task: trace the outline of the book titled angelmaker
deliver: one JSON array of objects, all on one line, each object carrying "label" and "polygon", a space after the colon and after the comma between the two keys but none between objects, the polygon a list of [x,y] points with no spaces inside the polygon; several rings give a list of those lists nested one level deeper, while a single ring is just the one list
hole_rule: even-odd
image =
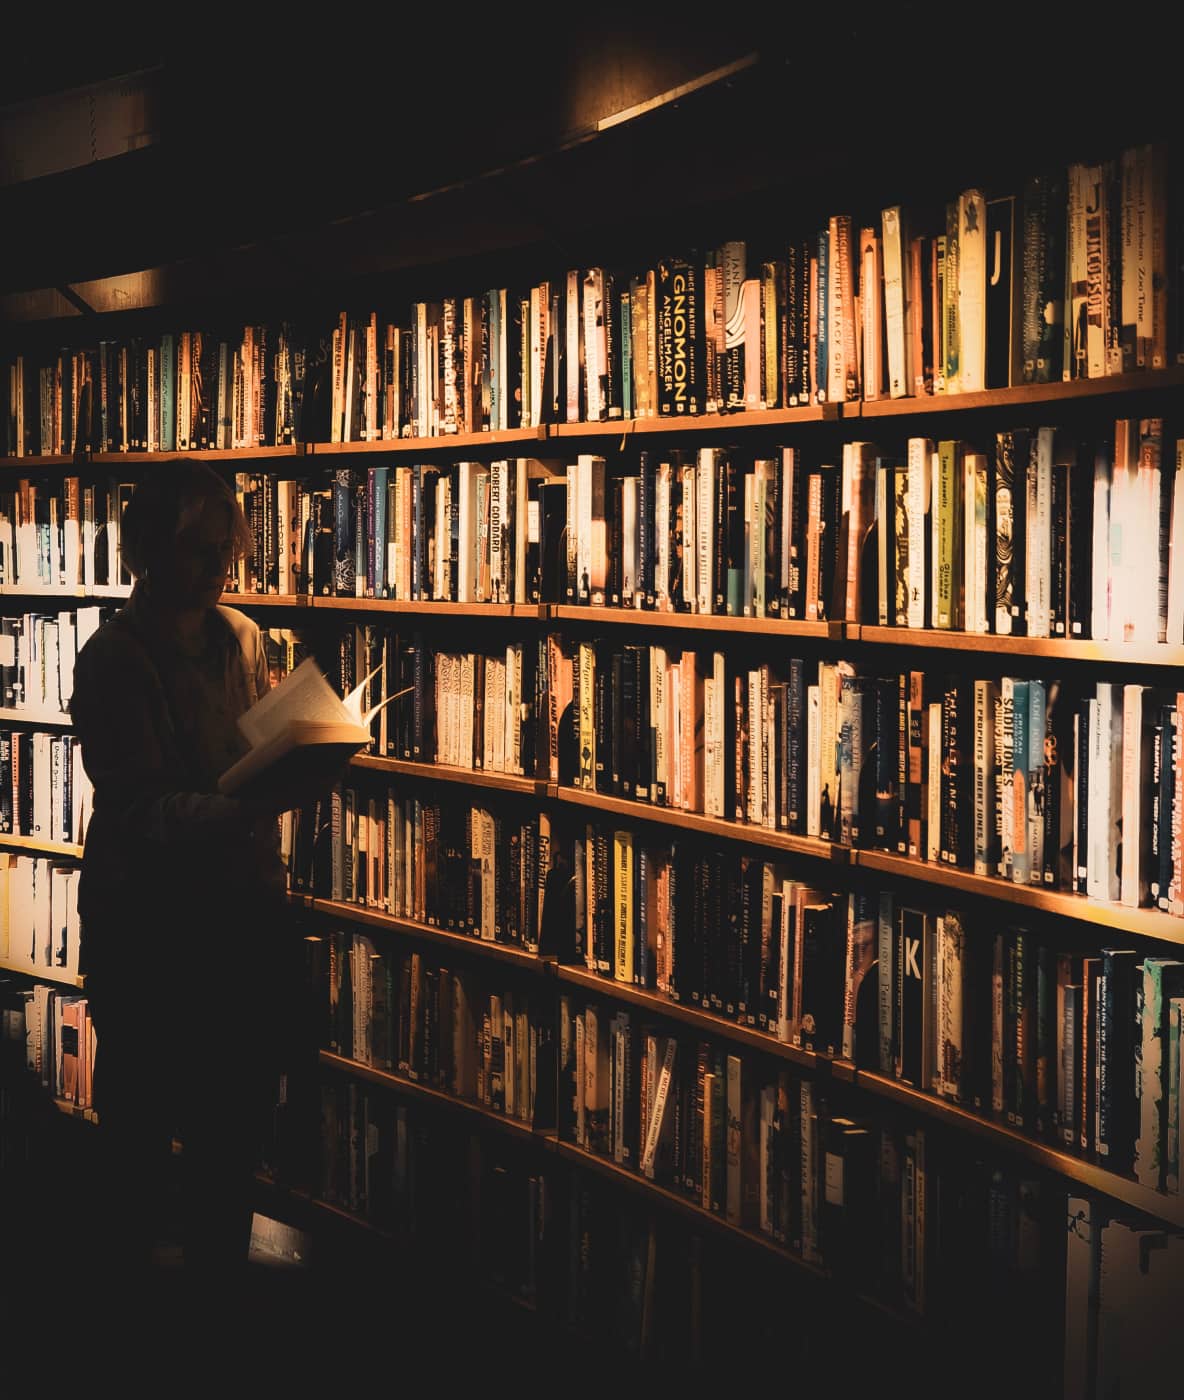
[{"label": "book titled angelmaker", "polygon": [[383,706],[407,691],[396,692],[363,714],[362,705],[367,686],[379,667],[342,699],[337,696],[311,657],[300,664],[238,719],[239,728],[251,746],[248,752],[221,775],[218,790],[227,795],[265,799],[269,793],[291,792],[332,779],[338,770],[356,752],[368,745],[371,738],[370,721]]}]

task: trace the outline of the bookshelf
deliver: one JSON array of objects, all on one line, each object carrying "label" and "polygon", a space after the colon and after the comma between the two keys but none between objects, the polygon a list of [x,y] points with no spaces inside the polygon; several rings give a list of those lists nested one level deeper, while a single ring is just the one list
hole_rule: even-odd
[{"label": "bookshelf", "polygon": [[[1174,468],[1184,367],[1174,362],[1162,368],[952,393],[867,397],[723,413],[704,410],[687,416],[635,415],[614,404],[620,416],[425,434],[417,431],[379,440],[295,441],[276,446],[188,451],[43,453],[0,458],[9,475],[126,472],[191,456],[206,460],[228,473],[293,474],[323,490],[336,472],[350,473],[350,489],[365,483],[374,468],[413,471],[416,491],[423,491],[421,469],[432,468],[435,491],[458,463],[475,462],[487,476],[494,461],[530,459],[532,480],[546,483],[536,495],[515,500],[515,508],[539,511],[548,486],[563,482],[574,457],[603,457],[605,484],[635,481],[640,495],[641,458],[698,469],[700,451],[716,449],[740,482],[755,482],[755,462],[778,461],[781,450],[793,450],[806,474],[832,469],[835,487],[841,483],[845,448],[874,436],[877,455],[903,468],[910,440],[956,441],[993,462],[1000,432],[1049,426],[1090,444],[1114,433],[1114,420],[1163,420],[1157,448],[1165,480]],[[998,925],[1024,930],[1050,949],[1089,958],[1114,939],[1136,941],[1140,956],[1171,956],[1184,941],[1184,920],[1144,901],[1135,905],[1075,892],[1060,874],[1049,886],[974,872],[964,844],[957,862],[920,859],[868,843],[832,839],[773,821],[730,819],[731,803],[725,799],[724,815],[708,815],[702,796],[681,807],[651,802],[574,782],[566,736],[557,723],[549,730],[541,707],[550,701],[550,675],[542,684],[542,662],[534,716],[535,767],[531,773],[498,772],[375,752],[355,758],[344,781],[391,813],[400,801],[413,812],[432,804],[442,812],[478,809],[522,830],[545,819],[552,870],[565,863],[573,872],[592,839],[608,841],[607,904],[619,899],[611,844],[617,833],[630,832],[630,860],[654,852],[666,871],[684,857],[719,862],[723,914],[727,915],[727,893],[739,890],[731,869],[775,868],[775,878],[814,890],[816,904],[830,908],[829,937],[845,937],[844,914],[858,892],[892,895],[895,911],[915,905],[928,917],[943,918],[951,910],[966,916],[969,938],[988,943]],[[874,558],[860,559],[861,582],[853,605],[834,606],[848,578],[839,538],[828,545],[836,550],[828,575],[817,578],[824,616],[741,615],[714,607],[709,611],[576,604],[553,596],[515,596],[514,601],[484,600],[434,597],[435,585],[419,584],[420,596],[361,597],[347,592],[226,592],[222,601],[257,616],[261,626],[291,628],[330,638],[372,626],[421,637],[432,651],[493,655],[509,642],[577,649],[583,644],[597,648],[596,670],[632,649],[723,657],[727,685],[766,666],[775,686],[787,684],[784,668],[790,659],[802,661],[812,686],[820,686],[823,669],[847,663],[855,676],[878,680],[916,671],[935,681],[947,675],[966,681],[1016,678],[1049,680],[1069,673],[1080,692],[1115,681],[1171,689],[1184,657],[1184,634],[1164,641],[1023,636],[949,628],[880,625],[869,620],[876,582]],[[526,946],[520,929],[515,942],[450,930],[428,920],[390,912],[391,890],[368,892],[367,903],[327,897],[324,889],[293,894],[293,901],[309,916],[309,927],[354,930],[373,938],[378,957],[393,958],[405,946],[421,950],[425,959],[472,961],[493,973],[526,979],[554,1025],[564,996],[574,1009],[594,1002],[611,1017],[626,1009],[634,1018],[629,1035],[652,1024],[669,1028],[662,1035],[684,1035],[687,1047],[699,1041],[741,1058],[744,1069],[769,1062],[816,1087],[830,1117],[820,1111],[819,1124],[850,1118],[882,1132],[881,1110],[898,1116],[891,1121],[933,1126],[937,1141],[952,1144],[951,1157],[993,1152],[1014,1173],[1030,1172],[1061,1195],[1087,1191],[1164,1226],[1184,1227],[1184,1198],[1175,1191],[1149,1189],[1125,1171],[1109,1171],[1095,1149],[1065,1150],[1045,1134],[1016,1130],[998,1115],[975,1111],[871,1063],[865,1041],[856,1059],[816,1051],[659,990],[651,966],[645,974],[655,985],[641,985],[633,968],[618,976],[587,965],[597,955],[589,944],[575,949],[564,905],[555,947],[543,930],[536,951]],[[451,245],[448,259],[400,250],[406,266],[382,268],[381,279],[371,264],[333,263],[335,244],[326,236],[325,265],[336,278],[338,302],[366,308],[403,299],[475,296],[477,287],[504,283],[474,281],[462,250]],[[541,1134],[556,1162],[597,1174],[658,1209],[686,1217],[689,1229],[716,1228],[725,1236],[755,1240],[766,1250],[786,1254],[768,1232],[735,1226],[723,1208],[704,1211],[685,1190],[648,1181],[634,1169],[562,1136],[570,1124]],[[336,1076],[354,1077],[371,1088],[439,1106],[446,1103],[473,1116],[480,1130],[503,1131],[532,1140],[539,1132],[496,1113],[390,1071],[360,1064],[356,1057],[325,1050],[319,1062]],[[597,265],[597,235],[605,239],[605,261],[640,268],[664,256],[664,233],[642,232],[625,252],[599,222],[564,245],[559,263],[585,269]],[[542,257],[530,232],[505,225],[505,241],[480,268],[495,277],[504,264],[506,282],[529,291],[531,278],[561,278],[555,256]],[[757,249],[768,246],[767,228],[778,226],[783,201],[771,197],[782,181],[770,174],[764,182],[755,177],[732,222],[740,229],[762,193],[770,195],[771,214],[755,223],[747,282],[759,270]],[[853,189],[839,194],[821,182],[818,197],[827,201],[826,217],[812,218],[807,231],[812,236],[835,208],[859,205],[872,225],[892,200],[866,170],[867,198],[853,177]],[[715,250],[724,246],[726,236],[725,195],[704,175],[705,197],[694,243]],[[928,173],[927,199],[947,199],[971,182],[971,174],[956,173],[958,158],[946,151],[946,164]],[[603,158],[587,152],[553,162],[557,191]],[[789,737],[777,760],[806,762],[808,722],[803,716],[799,731]],[[68,725],[68,716],[43,717],[18,709],[0,710],[0,720]],[[408,841],[408,869],[426,852],[431,838],[413,824]],[[28,838],[9,838],[2,844],[79,857],[81,847],[37,845]],[[1066,136],[1057,158],[1062,165],[1094,158]],[[1011,184],[994,178],[998,192],[1019,195],[1024,159],[1014,159]],[[546,926],[545,908],[554,893],[544,889],[546,870],[540,871],[537,884],[538,922]],[[666,113],[646,149],[661,149],[674,129]],[[637,938],[640,902],[649,896],[632,894],[630,938]],[[519,864],[516,875],[519,897],[531,898],[532,883]],[[729,100],[720,94],[711,108],[716,120],[729,116]],[[699,110],[686,116],[688,129],[701,134],[706,120]],[[420,699],[433,712],[438,698],[425,680]],[[882,304],[876,335],[890,351]],[[802,552],[809,547],[810,526],[797,520]],[[801,1254],[806,1273],[824,1274],[826,1268]],[[616,505],[610,496],[601,519],[610,530]],[[723,930],[708,923],[703,937],[723,943]],[[1178,327],[1167,337],[1170,355],[1178,355]],[[479,201],[477,182],[464,188],[463,199]],[[953,793],[964,813],[973,811],[965,793]],[[1172,240],[1179,238],[1178,215],[1170,206]],[[611,537],[600,562],[614,566]],[[720,723],[730,743],[735,714]],[[731,774],[737,795],[745,797],[743,777]],[[1063,1276],[1048,1275],[1051,1290],[1063,1289]],[[756,1071],[762,1088],[771,1082],[766,1066]],[[788,720],[773,719],[771,742]],[[1106,158],[1120,155],[1124,143],[1115,140]],[[157,314],[161,307],[144,307],[147,326]],[[972,727],[974,718],[963,711],[955,721]],[[395,549],[397,530],[379,544]],[[928,240],[930,227],[919,214],[918,225]],[[383,868],[382,878],[393,884],[393,870]],[[561,418],[565,408],[557,393],[555,408]],[[701,545],[679,537],[689,552]],[[663,178],[655,202],[670,188]],[[587,382],[576,389],[587,404]],[[859,816],[870,821],[872,811],[864,806]],[[922,797],[929,798],[929,778],[925,777]],[[889,175],[901,175],[896,157]],[[828,1151],[821,1138],[815,1145],[820,1154]],[[927,750],[926,764],[939,755]],[[1080,1024],[1089,1031],[1089,1012]],[[578,741],[580,717],[573,716]],[[639,1041],[627,1053],[639,1055]]]}]

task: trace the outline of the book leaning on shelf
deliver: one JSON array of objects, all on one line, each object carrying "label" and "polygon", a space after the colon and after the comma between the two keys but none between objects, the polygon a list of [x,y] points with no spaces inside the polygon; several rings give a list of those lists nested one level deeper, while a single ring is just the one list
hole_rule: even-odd
[{"label": "book leaning on shelf", "polygon": [[247,753],[220,776],[219,789],[222,793],[283,808],[299,805],[300,800],[322,787],[329,788],[350,756],[371,743],[370,722],[379,708],[405,692],[400,690],[363,715],[362,705],[370,675],[342,700],[334,692],[311,657],[300,664],[239,719],[239,728],[251,746]]}]

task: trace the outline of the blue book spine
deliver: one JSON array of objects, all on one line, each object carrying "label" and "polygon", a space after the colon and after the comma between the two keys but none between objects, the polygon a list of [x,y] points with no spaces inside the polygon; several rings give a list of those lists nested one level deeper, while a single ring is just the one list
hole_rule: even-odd
[{"label": "blue book spine", "polygon": [[[176,451],[176,386],[175,379],[176,355],[174,338],[171,333],[163,333],[161,340],[160,352],[161,358],[160,419],[160,451]],[[106,440],[105,421],[103,435]]]},{"label": "blue book spine", "polygon": [[371,532],[371,544],[373,552],[372,578],[373,582],[373,596],[384,598],[390,596],[386,571],[388,494],[390,468],[384,465],[370,468],[372,491]]}]

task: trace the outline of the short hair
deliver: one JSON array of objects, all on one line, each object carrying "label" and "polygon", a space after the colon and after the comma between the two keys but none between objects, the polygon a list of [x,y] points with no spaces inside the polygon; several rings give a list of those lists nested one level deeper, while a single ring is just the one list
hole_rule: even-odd
[{"label": "short hair", "polygon": [[152,467],[138,482],[123,512],[120,527],[119,545],[122,561],[132,575],[141,579],[161,550],[169,550],[179,531],[205,502],[216,502],[226,506],[236,561],[253,547],[252,534],[234,491],[225,479],[203,461],[182,461]]}]

